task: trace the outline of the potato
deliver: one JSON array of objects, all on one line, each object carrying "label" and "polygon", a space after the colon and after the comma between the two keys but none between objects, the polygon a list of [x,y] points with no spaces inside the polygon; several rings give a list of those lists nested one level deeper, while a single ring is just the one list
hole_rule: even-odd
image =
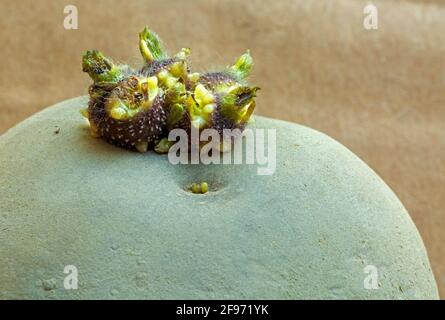
[{"label": "potato", "polygon": [[[166,156],[151,152],[144,154],[123,150],[92,137],[78,110],[87,103],[86,97],[66,101],[37,114],[10,130],[0,138],[0,299],[67,299],[119,298],[132,299],[325,299],[438,299],[438,292],[423,243],[410,217],[396,196],[374,172],[346,148],[325,135],[305,127],[281,121],[258,117],[251,128],[273,128],[277,130],[277,161],[274,175],[257,175],[257,165],[171,165]],[[188,188],[192,183],[208,183],[207,193],[192,193]],[[78,280],[76,290],[68,280],[75,272]]]}]

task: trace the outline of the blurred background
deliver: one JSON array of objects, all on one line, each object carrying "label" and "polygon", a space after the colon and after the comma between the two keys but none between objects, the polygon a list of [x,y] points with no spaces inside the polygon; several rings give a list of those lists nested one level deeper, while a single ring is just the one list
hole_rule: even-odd
[{"label": "blurred background", "polygon": [[[1,60],[0,87],[0,134],[35,112],[64,99],[86,94],[90,80],[81,70],[81,56],[86,49],[99,49],[116,60],[135,65],[141,63],[138,50],[137,34],[146,25],[159,33],[172,53],[184,46],[193,48],[191,61],[194,69],[203,71],[204,66],[226,66],[249,47],[256,63],[251,82],[263,88],[258,97],[257,114],[296,122],[319,130],[340,141],[364,160],[389,184],[407,208],[423,237],[441,293],[445,298],[445,1],[407,0],[364,1],[360,0],[283,0],[275,1],[253,0],[160,1],[70,0],[1,0],[0,22]],[[378,8],[378,30],[367,30],[363,27],[364,7],[371,2]],[[74,4],[78,10],[78,30],[64,29],[64,6]]]}]

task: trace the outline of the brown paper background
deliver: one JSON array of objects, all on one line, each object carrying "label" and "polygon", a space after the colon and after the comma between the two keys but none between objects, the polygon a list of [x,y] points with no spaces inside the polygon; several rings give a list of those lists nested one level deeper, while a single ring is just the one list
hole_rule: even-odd
[{"label": "brown paper background", "polygon": [[[256,61],[252,82],[262,87],[258,100],[258,114],[297,122],[325,132],[347,146],[374,168],[393,189],[406,206],[423,236],[442,295],[445,295],[445,13],[445,1],[372,1],[379,8],[379,30],[367,31],[362,26],[366,1],[352,0],[206,1],[125,1],[103,0],[98,1],[60,0],[0,0],[0,133],[44,107],[71,97],[85,94],[90,80],[81,72],[80,60],[83,50],[98,48],[117,60],[135,64],[140,62],[137,45],[137,34],[144,25],[148,25],[159,33],[172,51],[186,45],[193,49],[192,66],[199,71],[225,65],[249,47]],[[75,4],[79,11],[79,30],[63,29],[63,7],[68,4]]]}]

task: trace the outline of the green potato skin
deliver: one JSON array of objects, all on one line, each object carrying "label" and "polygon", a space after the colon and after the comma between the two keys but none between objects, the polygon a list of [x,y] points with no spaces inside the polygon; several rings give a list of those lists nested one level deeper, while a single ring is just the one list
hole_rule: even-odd
[{"label": "green potato skin", "polygon": [[[363,162],[343,146],[325,135],[303,126],[260,117],[249,128],[277,129],[277,165],[274,175],[258,176],[256,165],[171,165],[166,156],[154,153],[140,154],[115,147],[92,137],[78,110],[87,104],[87,97],[82,97],[63,102],[31,117],[0,137],[0,299],[438,299],[438,292],[423,243],[408,213],[387,185]],[[379,270],[378,290],[364,289],[364,267],[374,264]],[[64,289],[64,267],[72,264],[78,269],[78,290]],[[195,194],[186,189],[194,182],[208,182],[209,190],[206,194]]]}]

